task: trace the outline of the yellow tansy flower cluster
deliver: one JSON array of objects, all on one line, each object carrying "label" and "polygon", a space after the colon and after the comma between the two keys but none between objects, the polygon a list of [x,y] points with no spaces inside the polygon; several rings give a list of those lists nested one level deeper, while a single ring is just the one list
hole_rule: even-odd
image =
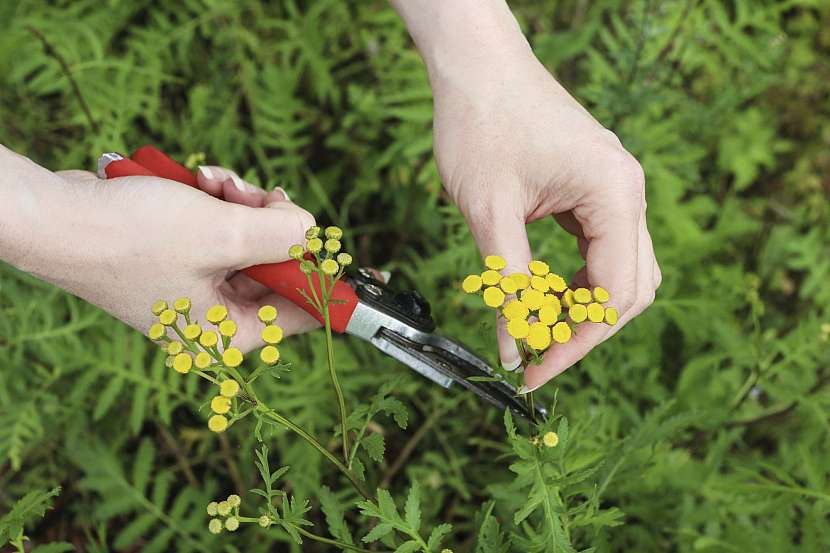
[{"label": "yellow tansy flower cluster", "polygon": [[351,255],[341,251],[343,231],[339,227],[333,226],[326,227],[324,231],[317,225],[306,230],[306,242],[305,246],[299,244],[293,245],[288,250],[289,256],[293,259],[300,261],[300,267],[303,272],[309,275],[312,271],[317,270],[327,276],[337,279],[342,275],[344,269],[351,264],[353,260]]},{"label": "yellow tansy flower cluster", "polygon": [[554,343],[566,343],[572,338],[573,325],[586,321],[612,325],[617,322],[618,314],[616,308],[603,306],[611,299],[608,292],[599,286],[591,290],[584,288],[570,289],[563,277],[550,271],[548,264],[535,259],[528,264],[529,274],[523,273],[502,274],[507,264],[501,256],[489,255],[485,259],[485,272],[467,276],[462,283],[462,289],[469,294],[481,293],[486,306],[499,310],[507,322],[508,333],[517,340],[523,340],[529,347],[538,352],[544,351]]},{"label": "yellow tansy flower cluster", "polygon": [[241,497],[233,493],[225,500],[217,502],[213,501],[208,504],[206,509],[208,516],[212,517],[208,525],[209,531],[214,534],[219,534],[224,529],[232,532],[237,530],[240,524],[239,511],[241,503]]}]

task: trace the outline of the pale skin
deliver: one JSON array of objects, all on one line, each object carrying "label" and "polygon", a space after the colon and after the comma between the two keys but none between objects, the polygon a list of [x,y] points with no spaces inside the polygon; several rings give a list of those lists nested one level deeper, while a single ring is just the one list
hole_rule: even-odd
[{"label": "pale skin", "polygon": [[[525,225],[552,215],[566,231],[574,235],[587,266],[573,278],[576,284],[606,287],[621,315],[617,326],[582,325],[571,342],[547,351],[541,364],[526,368],[526,390],[533,390],[568,368],[651,304],[661,278],[646,225],[644,179],[640,166],[612,132],[602,127],[538,62],[503,0],[391,0],[403,19],[426,63],[434,97],[434,149],[443,184],[467,220],[482,255],[497,254],[506,258],[509,272],[525,272],[532,257]],[[144,333],[154,320],[148,308],[156,299],[188,294],[198,314],[214,303],[225,303],[240,329],[235,342],[244,352],[260,345],[256,310],[263,304],[277,305],[286,334],[302,332],[318,325],[308,314],[236,271],[254,264],[285,261],[289,245],[304,242],[304,232],[315,219],[278,189],[268,193],[245,182],[227,168],[201,167],[197,175],[200,191],[160,178],[128,177],[103,181],[85,171],[51,172],[0,146],[0,259],[91,302]],[[507,368],[515,368],[520,360],[513,340],[501,325],[498,334],[501,362]]]}]

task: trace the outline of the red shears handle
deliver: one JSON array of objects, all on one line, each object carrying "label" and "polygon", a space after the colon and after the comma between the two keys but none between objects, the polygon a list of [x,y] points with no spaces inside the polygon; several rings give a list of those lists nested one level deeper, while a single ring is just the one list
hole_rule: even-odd
[{"label": "red shears handle", "polygon": [[[306,299],[303,294],[314,297],[307,277],[299,270],[299,262],[294,259],[285,262],[255,265],[242,270],[244,273],[300,307],[323,324],[323,317]],[[196,187],[196,175],[153,146],[143,146],[137,150],[128,158],[112,161],[103,169],[108,179],[129,176],[155,176],[177,181],[187,185]],[[354,289],[343,281],[339,281],[335,285],[329,310],[332,329],[339,333],[344,333],[358,302]],[[319,276],[313,272],[312,280],[317,296],[321,293]]]}]

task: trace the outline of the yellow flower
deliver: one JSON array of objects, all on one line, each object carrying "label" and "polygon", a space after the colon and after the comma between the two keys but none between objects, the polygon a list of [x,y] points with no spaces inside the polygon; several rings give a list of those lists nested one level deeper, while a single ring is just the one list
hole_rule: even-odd
[{"label": "yellow flower", "polygon": [[469,275],[463,280],[462,285],[462,289],[467,293],[473,293],[478,292],[481,288],[483,283],[482,278],[478,275]]},{"label": "yellow flower", "polygon": [[197,323],[191,323],[185,327],[183,331],[183,335],[189,340],[196,340],[200,335],[202,331],[201,326]]},{"label": "yellow flower", "polygon": [[172,368],[173,364],[173,356],[166,356],[165,361],[165,367],[170,368]]},{"label": "yellow flower", "polygon": [[305,254],[305,250],[303,246],[299,244],[295,244],[290,246],[288,252],[289,257],[296,260],[301,260]]},{"label": "yellow flower", "polygon": [[303,260],[302,262],[301,260],[299,267],[301,271],[302,272],[307,275],[311,273],[314,269],[314,264],[307,260]]},{"label": "yellow flower", "polygon": [[453,551],[451,549],[445,548],[443,549],[442,549],[441,553],[453,553]]},{"label": "yellow flower", "polygon": [[211,516],[216,516],[218,512],[217,510],[218,504],[216,501],[211,501],[207,506],[206,510],[208,515]]},{"label": "yellow flower", "polygon": [[607,324],[612,325],[616,324],[618,320],[618,312],[614,307],[610,307],[605,309],[605,317],[604,319]]},{"label": "yellow flower", "polygon": [[151,310],[154,315],[160,315],[163,311],[167,309],[167,302],[163,300],[158,300],[151,305]]},{"label": "yellow flower", "polygon": [[261,335],[264,342],[274,345],[280,343],[283,337],[283,330],[280,326],[276,325],[268,325],[263,328]]},{"label": "yellow flower", "polygon": [[529,311],[526,305],[522,301],[514,299],[508,302],[503,309],[502,313],[506,319],[510,320],[521,319],[525,319],[529,316]]},{"label": "yellow flower", "polygon": [[162,325],[166,326],[170,326],[174,324],[177,319],[178,315],[174,310],[170,309],[164,309],[159,316],[159,321]]},{"label": "yellow flower", "polygon": [[212,411],[218,414],[224,414],[230,411],[231,403],[230,399],[220,395],[214,397],[211,401],[210,405]]},{"label": "yellow flower", "polygon": [[209,521],[208,527],[209,531],[213,534],[220,534],[222,530],[223,524],[222,526],[222,521],[218,518],[214,518]]},{"label": "yellow flower", "polygon": [[206,314],[206,319],[210,322],[214,324],[218,324],[224,320],[228,316],[228,312],[227,308],[223,305],[218,304],[209,308]]},{"label": "yellow flower", "polygon": [[229,338],[234,336],[237,331],[237,325],[233,320],[227,319],[218,324],[218,328],[221,335]]},{"label": "yellow flower", "polygon": [[306,240],[310,240],[318,237],[321,230],[319,226],[313,226],[306,230],[305,235]]},{"label": "yellow flower", "polygon": [[222,356],[223,364],[228,367],[234,368],[239,366],[243,360],[243,356],[242,352],[238,348],[230,347],[223,352]]},{"label": "yellow flower", "polygon": [[271,345],[268,345],[261,350],[260,355],[262,362],[268,365],[273,365],[277,363],[280,357],[279,350],[275,347]]},{"label": "yellow flower", "polygon": [[148,332],[149,338],[153,340],[158,340],[162,338],[166,334],[166,330],[165,326],[159,323],[154,323],[150,328]]},{"label": "yellow flower", "polygon": [[235,531],[239,528],[239,521],[236,517],[232,516],[227,518],[225,522],[225,527],[227,530],[232,532]]},{"label": "yellow flower", "polygon": [[231,507],[237,507],[241,505],[241,499],[239,495],[233,494],[229,496],[228,496],[227,500]]},{"label": "yellow flower", "polygon": [[[227,418],[222,415],[217,414],[210,417],[208,421],[208,428],[212,431],[218,433],[223,432],[228,426],[228,422]],[[220,515],[222,512],[222,504],[227,502],[219,502],[219,509]]]},{"label": "yellow flower", "polygon": [[541,292],[546,292],[550,289],[547,281],[544,277],[535,275],[530,278],[530,283],[531,287]]},{"label": "yellow flower", "polygon": [[522,339],[527,338],[530,330],[530,326],[525,319],[513,319],[508,322],[507,329],[508,333],[515,339]]},{"label": "yellow flower", "polygon": [[521,273],[514,273],[509,276],[516,283],[517,289],[522,290],[526,288],[530,285],[530,278],[527,274]]},{"label": "yellow flower", "polygon": [[561,302],[558,297],[553,294],[545,294],[543,300],[543,305],[549,305],[554,307],[557,311],[561,313],[562,306]]},{"label": "yellow flower", "polygon": [[562,303],[564,306],[569,308],[576,303],[573,295],[573,291],[570,289],[566,289],[562,297]]},{"label": "yellow flower", "polygon": [[307,242],[307,248],[309,252],[315,253],[319,253],[323,247],[323,243],[321,239],[317,238],[313,238]]},{"label": "yellow flower", "polygon": [[323,273],[329,276],[335,276],[339,270],[339,266],[337,262],[329,258],[324,260],[320,263],[320,267]]},{"label": "yellow flower", "polygon": [[574,300],[578,303],[582,304],[586,304],[592,301],[592,297],[591,292],[586,288],[577,288],[573,293]]},{"label": "yellow flower", "polygon": [[498,271],[506,267],[506,262],[504,258],[500,256],[496,255],[489,255],[485,257],[485,266],[489,269]]},{"label": "yellow flower", "polygon": [[331,239],[340,240],[343,235],[342,229],[336,226],[330,226],[325,229],[325,234],[326,238]]},{"label": "yellow flower", "polygon": [[502,277],[497,271],[493,270],[485,270],[481,275],[482,280],[485,285],[489,286],[493,286],[498,285]]},{"label": "yellow flower", "polygon": [[485,289],[483,296],[485,304],[490,307],[497,308],[501,306],[504,302],[505,296],[501,289],[494,286],[492,286]]},{"label": "yellow flower", "polygon": [[276,319],[278,314],[277,309],[273,306],[269,305],[261,306],[258,312],[258,317],[261,322],[266,323],[271,323]]},{"label": "yellow flower", "polygon": [[600,303],[604,303],[610,300],[610,296],[608,291],[601,287],[595,287],[593,291],[593,296],[596,301]]},{"label": "yellow flower", "polygon": [[217,507],[217,511],[220,516],[226,516],[230,515],[232,507],[229,502],[225,500],[218,503]]},{"label": "yellow flower", "polygon": [[549,271],[549,267],[547,263],[537,260],[533,260],[528,264],[528,268],[533,275],[541,276],[545,276]]},{"label": "yellow flower", "polygon": [[545,433],[542,440],[545,446],[549,448],[552,448],[557,446],[559,442],[559,436],[554,432],[550,431]]},{"label": "yellow flower", "polygon": [[173,341],[168,344],[167,349],[167,353],[171,355],[176,355],[182,352],[183,346],[181,342],[177,341]]},{"label": "yellow flower", "polygon": [[269,527],[272,523],[271,519],[267,515],[263,515],[258,518],[258,523],[261,527],[265,528]]},{"label": "yellow flower", "polygon": [[173,364],[173,369],[182,374],[188,373],[191,369],[193,360],[187,353],[179,353],[174,357]]},{"label": "yellow flower", "polygon": [[199,338],[199,342],[202,346],[207,347],[212,347],[216,345],[218,341],[218,338],[216,333],[212,331],[204,331]]},{"label": "yellow flower", "polygon": [[555,324],[561,311],[558,307],[552,304],[542,305],[538,313],[539,321],[549,326]]},{"label": "yellow flower", "polygon": [[225,397],[230,398],[234,397],[239,393],[240,387],[237,381],[233,379],[229,379],[224,381],[220,384],[220,394]]},{"label": "yellow flower", "polygon": [[353,259],[351,255],[344,252],[342,252],[337,255],[336,259],[339,264],[344,267],[351,265]]},{"label": "yellow flower", "polygon": [[196,355],[194,363],[197,368],[202,369],[209,367],[212,361],[211,357],[208,353],[204,352],[200,352]]},{"label": "yellow flower", "polygon": [[605,314],[605,310],[600,303],[593,302],[587,305],[587,316],[589,321],[596,323],[602,322],[604,318]]},{"label": "yellow flower", "polygon": [[546,279],[550,288],[556,292],[562,292],[567,289],[567,284],[565,280],[559,275],[554,273],[549,273],[546,275]]},{"label": "yellow flower", "polygon": [[180,313],[184,314],[189,313],[192,306],[190,299],[186,297],[182,297],[174,300],[174,310]]},{"label": "yellow flower", "polygon": [[566,343],[570,340],[572,336],[572,332],[570,326],[565,322],[558,322],[552,327],[551,332],[553,340],[561,344]]},{"label": "yellow flower", "polygon": [[527,343],[534,349],[540,352],[550,346],[551,340],[551,331],[548,326],[541,322],[537,322],[530,325],[529,333],[526,339]]},{"label": "yellow flower", "polygon": [[325,249],[328,253],[333,254],[337,253],[341,248],[341,244],[339,240],[333,239],[329,239],[325,241],[324,246]]},{"label": "yellow flower", "polygon": [[582,304],[575,304],[569,308],[568,315],[570,319],[577,323],[583,322],[587,317],[587,308]]},{"label": "yellow flower", "polygon": [[541,308],[544,302],[544,294],[541,292],[532,288],[527,288],[521,292],[521,300],[530,311],[536,311]]}]

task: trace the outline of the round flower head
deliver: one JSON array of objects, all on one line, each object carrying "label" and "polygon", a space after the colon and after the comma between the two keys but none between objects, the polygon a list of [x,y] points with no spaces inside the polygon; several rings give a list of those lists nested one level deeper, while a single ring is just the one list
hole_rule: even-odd
[{"label": "round flower head", "polygon": [[327,252],[331,254],[334,254],[340,251],[341,247],[340,241],[335,239],[329,239],[324,242],[324,247]]},{"label": "round flower head", "polygon": [[554,432],[550,431],[545,433],[542,440],[545,446],[549,448],[556,447],[559,442],[559,436]]},{"label": "round flower head", "polygon": [[547,281],[550,288],[551,289],[556,292],[562,292],[567,289],[567,284],[563,278],[559,275],[554,273],[548,273],[545,277]]},{"label": "round flower head", "polygon": [[330,258],[328,258],[321,261],[320,268],[325,275],[331,276],[335,276],[339,270],[339,266],[337,262]]},{"label": "round flower head", "polygon": [[549,271],[549,267],[547,263],[537,260],[533,260],[528,264],[528,268],[533,275],[541,276],[545,276]]},{"label": "round flower head", "polygon": [[312,273],[314,269],[314,264],[307,260],[303,260],[302,262],[301,260],[299,267],[301,271],[302,272],[307,275]]},{"label": "round flower head", "polygon": [[482,278],[478,275],[469,275],[463,280],[462,285],[462,289],[467,293],[475,293],[481,290],[483,283]]},{"label": "round flower head", "polygon": [[152,313],[157,316],[161,314],[165,310],[166,310],[168,306],[166,301],[162,300],[158,300],[152,304],[151,309]]},{"label": "round flower head", "polygon": [[497,271],[493,270],[485,270],[481,275],[482,280],[485,285],[489,286],[493,286],[498,285],[502,277]]},{"label": "round flower head", "polygon": [[190,299],[186,297],[182,297],[174,300],[174,310],[180,313],[184,314],[189,313],[192,306]]},{"label": "round flower head", "polygon": [[217,512],[218,504],[216,501],[211,501],[207,506],[206,510],[208,515],[213,517],[217,515],[218,511]]},{"label": "round flower head", "polygon": [[516,283],[517,289],[522,290],[526,288],[530,285],[530,278],[527,274],[521,273],[514,273],[509,276]]},{"label": "round flower head", "polygon": [[306,230],[305,235],[305,239],[310,240],[316,238],[319,236],[321,230],[319,226],[313,226]]},{"label": "round flower head", "polygon": [[214,518],[209,521],[208,527],[209,531],[213,534],[220,534],[222,530],[223,526],[222,522],[219,518]]},{"label": "round flower head", "polygon": [[336,259],[339,264],[344,267],[351,265],[353,259],[351,255],[344,252],[342,252],[337,255]]},{"label": "round flower head", "polygon": [[441,550],[441,553],[453,553],[453,550],[452,550],[448,548],[445,548]]},{"label": "round flower head", "polygon": [[569,308],[576,303],[574,297],[574,292],[570,289],[566,289],[562,296],[562,304]]},{"label": "round flower head", "polygon": [[233,494],[229,496],[228,496],[227,500],[231,507],[237,507],[241,505],[241,499],[239,495]]},{"label": "round flower head", "polygon": [[229,379],[224,381],[220,384],[220,394],[226,398],[230,398],[234,397],[239,393],[240,387],[237,381],[233,379]]},{"label": "round flower head", "polygon": [[307,248],[309,252],[315,253],[319,253],[323,248],[323,243],[321,239],[317,238],[313,238],[307,242]]},{"label": "round flower head", "polygon": [[551,332],[552,337],[555,342],[562,344],[566,343],[570,340],[572,336],[572,332],[570,327],[567,323],[563,322],[558,322],[552,327]]},{"label": "round flower head", "polygon": [[521,292],[521,300],[530,311],[535,311],[541,308],[544,302],[544,294],[541,292],[532,288],[527,288]]},{"label": "round flower head", "polygon": [[173,369],[182,374],[188,373],[192,367],[193,361],[189,354],[185,353],[179,353],[174,357],[173,364]]},{"label": "round flower head", "polygon": [[172,368],[173,364],[173,361],[174,357],[172,356],[167,356],[165,359],[165,367],[170,368]]},{"label": "round flower head", "polygon": [[305,254],[305,250],[303,246],[298,244],[290,246],[288,253],[289,257],[296,260],[301,260]]},{"label": "round flower head", "polygon": [[164,309],[159,316],[159,321],[162,325],[166,326],[170,326],[174,324],[177,319],[178,315],[174,310],[170,309]]},{"label": "round flower head", "polygon": [[587,308],[582,304],[575,304],[569,308],[568,313],[569,318],[575,322],[580,323],[586,320],[587,316]]},{"label": "round flower head", "polygon": [[243,360],[243,356],[242,352],[238,349],[234,347],[230,347],[223,352],[222,356],[223,364],[228,367],[234,368],[239,366]]},{"label": "round flower head", "polygon": [[605,309],[605,315],[604,319],[607,324],[612,325],[616,324],[618,320],[618,312],[614,307],[610,307]]},{"label": "round flower head", "polygon": [[262,339],[268,344],[274,345],[280,343],[283,337],[283,330],[280,326],[276,325],[268,325],[263,328],[261,335]]},{"label": "round flower head", "polygon": [[278,349],[272,345],[268,345],[261,350],[260,355],[260,360],[267,365],[275,365],[279,361],[280,355]]},{"label": "round flower head", "polygon": [[217,510],[220,516],[228,516],[231,512],[232,507],[228,501],[220,501],[217,506]]},{"label": "round flower head", "polygon": [[485,257],[485,266],[489,269],[498,271],[504,269],[506,266],[506,262],[504,258],[500,256],[496,255],[489,255]]},{"label": "round flower head", "polygon": [[236,334],[237,330],[237,324],[233,320],[227,319],[218,324],[219,333],[223,336],[228,337],[232,337]]},{"label": "round flower head", "polygon": [[561,313],[562,307],[561,302],[557,296],[548,293],[544,295],[543,302],[543,306],[548,305],[552,306],[556,309],[558,313]]},{"label": "round flower head", "polygon": [[610,296],[607,290],[601,287],[595,287],[593,291],[593,296],[596,301],[600,303],[604,303],[610,300]]},{"label": "round flower head", "polygon": [[261,515],[258,520],[258,524],[262,527],[265,528],[269,527],[272,523],[270,518],[266,515]]},{"label": "round flower head", "polygon": [[522,319],[513,319],[508,322],[507,329],[508,333],[515,339],[523,339],[527,337],[530,330],[530,326],[526,320]]},{"label": "round flower head", "polygon": [[218,341],[217,334],[213,331],[206,331],[201,334],[199,338],[199,342],[202,346],[207,347],[212,347],[216,345]]},{"label": "round flower head", "polygon": [[231,400],[223,396],[219,395],[214,397],[211,401],[210,406],[212,411],[217,414],[224,414],[229,412],[231,407]]},{"label": "round flower head", "polygon": [[202,330],[198,323],[192,323],[184,327],[183,334],[186,338],[190,340],[194,340],[198,338],[201,334]]},{"label": "round flower head", "polygon": [[[212,431],[218,433],[222,432],[226,430],[228,426],[228,422],[227,418],[222,415],[217,414],[210,417],[208,421],[208,428]],[[220,514],[222,504],[227,502],[222,502],[219,504],[220,508]]]},{"label": "round flower head", "polygon": [[518,319],[525,319],[529,316],[529,311],[526,305],[520,301],[515,299],[508,302],[502,310],[504,317],[510,321]]},{"label": "round flower head", "polygon": [[574,300],[578,303],[582,304],[586,304],[592,301],[592,297],[591,292],[586,288],[577,288],[573,293]]},{"label": "round flower head", "polygon": [[158,340],[162,338],[162,337],[166,335],[166,330],[165,326],[160,323],[154,323],[150,328],[148,332],[149,338],[153,340]]},{"label": "round flower head", "polygon": [[550,289],[547,281],[544,277],[535,275],[531,277],[530,282],[531,287],[541,292],[546,292]]},{"label": "round flower head", "polygon": [[325,237],[329,239],[340,240],[343,235],[342,229],[336,226],[330,226],[325,229]]},{"label": "round flower head", "polygon": [[272,322],[276,319],[278,314],[277,310],[274,306],[266,305],[261,307],[258,311],[258,317],[260,321],[267,324]]},{"label": "round flower head", "polygon": [[500,288],[507,294],[515,294],[518,290],[515,280],[508,276],[509,277],[502,277],[499,283]]},{"label": "round flower head", "polygon": [[530,325],[529,333],[526,339],[527,343],[534,349],[538,351],[544,350],[550,345],[552,337],[551,335],[551,331],[548,326],[540,322]]},{"label": "round flower head", "polygon": [[195,366],[200,369],[205,369],[211,365],[212,359],[210,355],[206,352],[199,352],[196,356],[194,362]]},{"label": "round flower head", "polygon": [[605,310],[600,303],[593,302],[587,305],[587,317],[589,321],[596,323],[602,322],[604,318],[605,314]]},{"label": "round flower head", "polygon": [[170,355],[177,355],[183,351],[183,346],[181,342],[177,341],[171,341],[167,346],[166,352]]},{"label": "round flower head", "polygon": [[218,324],[222,321],[228,317],[228,311],[225,305],[218,304],[209,308],[206,314],[206,319],[210,322],[214,324]]},{"label": "round flower head", "polygon": [[484,301],[486,305],[493,308],[497,308],[501,306],[504,302],[505,296],[501,289],[494,286],[486,288],[483,294]]},{"label": "round flower head", "polygon": [[225,524],[225,528],[231,532],[236,531],[239,527],[239,520],[235,517],[230,517],[226,519]]},{"label": "round flower head", "polygon": [[548,326],[554,325],[557,321],[560,311],[555,305],[551,304],[546,304],[541,307],[538,313],[539,321]]}]

